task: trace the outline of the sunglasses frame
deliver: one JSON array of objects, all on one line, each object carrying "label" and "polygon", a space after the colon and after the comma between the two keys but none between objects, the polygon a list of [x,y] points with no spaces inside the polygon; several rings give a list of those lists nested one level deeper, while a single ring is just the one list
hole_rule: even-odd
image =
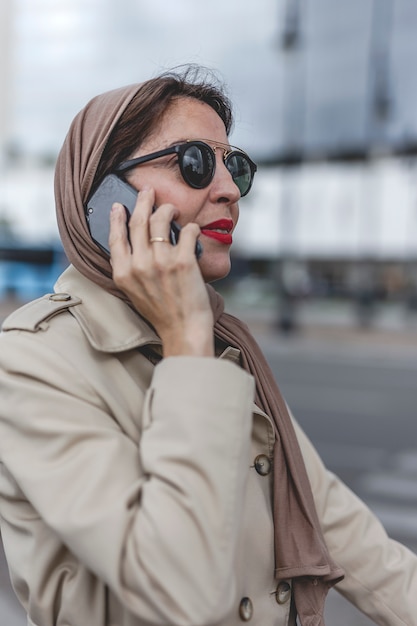
[{"label": "sunglasses frame", "polygon": [[[207,142],[210,140],[187,140],[183,142],[158,151],[129,160],[125,161],[115,168],[115,174],[123,174],[137,166],[171,154],[178,154],[180,171],[185,182],[191,187],[197,189],[202,189],[208,186],[214,177],[216,164],[215,149],[220,147],[223,151],[223,160],[227,169],[231,173],[228,167],[228,163],[232,157],[238,155],[243,157],[249,165],[251,175],[251,179],[248,188],[245,193],[241,193],[241,197],[247,196],[252,186],[255,174],[257,170],[257,166],[244,151],[233,146],[229,146],[225,144],[212,142],[213,147]],[[204,150],[211,157],[211,172],[206,184],[202,185],[193,184],[187,177],[183,168],[183,154],[194,145]]]}]

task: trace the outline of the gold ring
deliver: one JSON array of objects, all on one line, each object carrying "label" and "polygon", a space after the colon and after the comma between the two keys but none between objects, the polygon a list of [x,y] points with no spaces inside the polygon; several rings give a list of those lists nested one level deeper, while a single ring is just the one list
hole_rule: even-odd
[{"label": "gold ring", "polygon": [[170,243],[170,239],[163,237],[151,237],[149,241],[152,243],[159,242]]}]

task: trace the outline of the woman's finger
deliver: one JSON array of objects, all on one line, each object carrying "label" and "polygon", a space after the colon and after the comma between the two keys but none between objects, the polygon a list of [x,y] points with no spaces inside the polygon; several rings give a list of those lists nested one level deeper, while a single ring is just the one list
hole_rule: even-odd
[{"label": "woman's finger", "polygon": [[170,238],[170,229],[171,221],[177,216],[178,210],[171,204],[163,204],[151,214],[149,221],[149,228],[150,238]]},{"label": "woman's finger", "polygon": [[195,223],[190,222],[183,227],[180,232],[179,243],[181,244],[181,248],[187,253],[191,253],[195,254],[197,240],[201,233],[199,226]]},{"label": "woman's finger", "polygon": [[130,250],[127,227],[127,216],[125,207],[119,203],[114,203],[110,215],[109,246],[112,263],[119,258],[124,256],[131,251]]},{"label": "woman's finger", "polygon": [[152,188],[145,187],[139,191],[135,207],[130,217],[128,228],[129,236],[132,252],[136,250],[142,251],[149,249],[149,241],[150,235],[149,224],[149,220],[154,202],[154,192]]}]

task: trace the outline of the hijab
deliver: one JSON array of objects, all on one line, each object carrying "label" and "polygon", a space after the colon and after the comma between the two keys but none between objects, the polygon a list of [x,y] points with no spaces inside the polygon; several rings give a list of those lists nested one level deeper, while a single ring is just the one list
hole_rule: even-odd
[{"label": "hijab", "polygon": [[[212,287],[207,286],[215,320],[214,333],[220,340],[240,350],[243,368],[254,376],[256,384],[256,404],[274,421],[276,440],[274,448],[274,497],[275,577],[279,580],[292,578],[293,596],[301,626],[324,626],[323,614],[325,597],[329,588],[343,578],[343,571],[331,560],[320,526],[307,473],[289,412],[265,358],[246,325],[224,311],[224,300]],[[114,295],[126,299],[113,282],[109,259],[91,241],[84,208],[90,193],[94,177],[109,136],[141,85],[137,84],[107,92],[94,98],[81,110],[72,123],[57,160],[55,176],[55,194],[58,226],[65,251],[69,260],[82,274]]]}]

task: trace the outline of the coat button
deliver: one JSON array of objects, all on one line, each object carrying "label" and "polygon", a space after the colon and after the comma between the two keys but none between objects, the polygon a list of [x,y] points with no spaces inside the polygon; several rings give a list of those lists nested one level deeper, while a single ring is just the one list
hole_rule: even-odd
[{"label": "coat button", "polygon": [[71,300],[71,295],[66,293],[54,293],[49,296],[49,300],[54,301],[67,301]]},{"label": "coat button", "polygon": [[289,583],[284,581],[280,583],[279,583],[276,590],[275,597],[276,595],[276,600],[278,604],[283,604],[287,602],[290,598],[291,594],[291,587]]},{"label": "coat button", "polygon": [[246,622],[251,620],[251,619],[253,615],[253,605],[251,599],[247,597],[243,597],[241,600],[239,608],[239,615],[242,621]]},{"label": "coat button", "polygon": [[259,475],[264,476],[268,475],[271,471],[271,462],[268,456],[264,455],[265,454],[260,454],[255,458],[254,465],[257,472]]}]

